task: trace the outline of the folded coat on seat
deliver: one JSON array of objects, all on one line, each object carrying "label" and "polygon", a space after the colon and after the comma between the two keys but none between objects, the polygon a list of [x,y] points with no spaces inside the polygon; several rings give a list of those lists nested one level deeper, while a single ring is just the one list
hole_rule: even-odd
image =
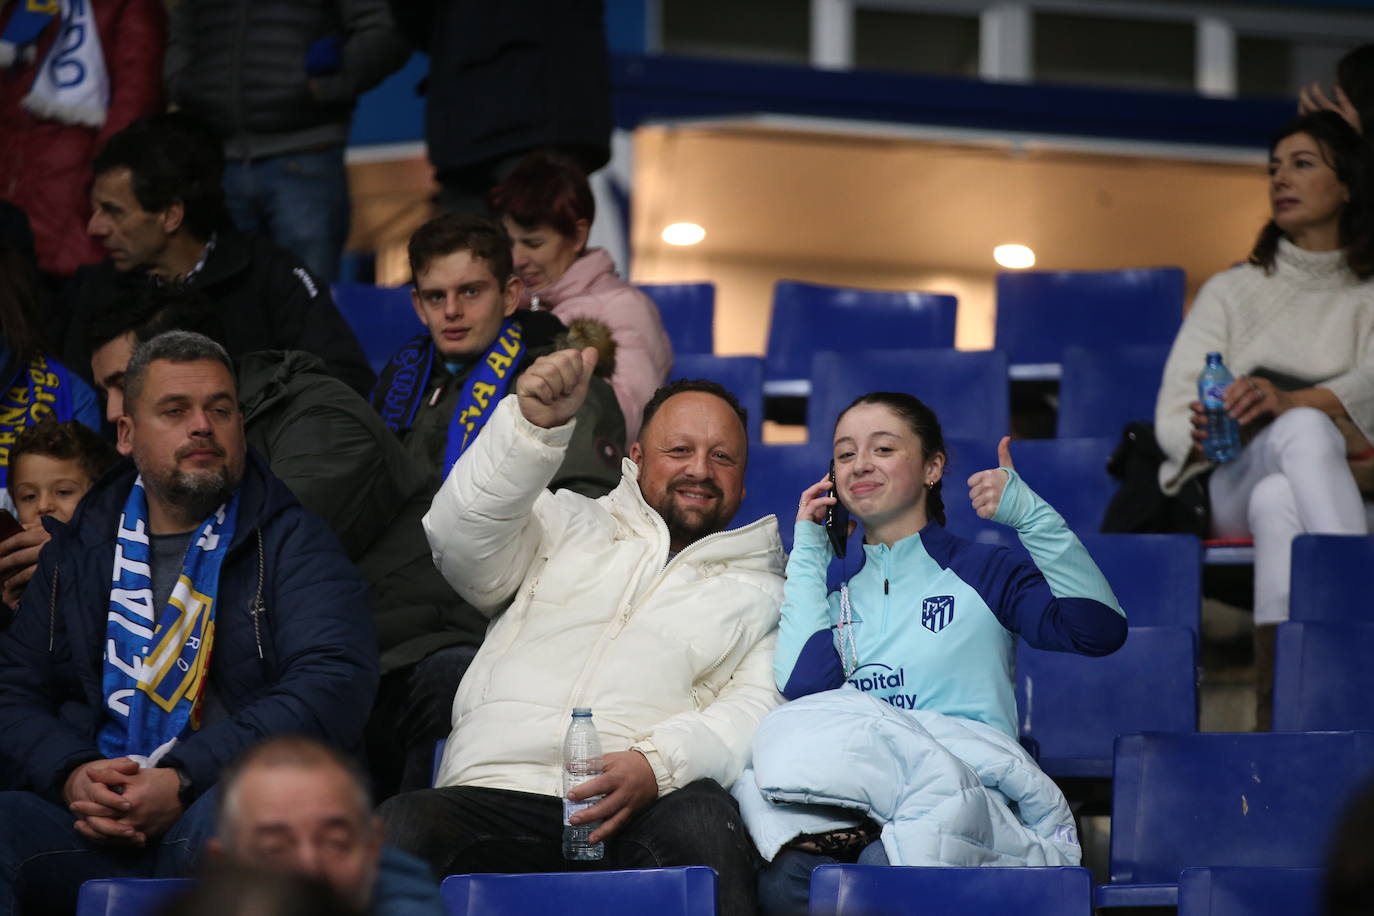
[{"label": "folded coat on seat", "polygon": [[754,738],[752,767],[735,783],[734,792],[755,843],[768,861],[795,836],[852,825],[866,815],[882,826],[882,842],[891,864],[938,866],[1078,866],[1081,858],[1073,817],[1061,792],[1017,742],[988,725],[928,711],[903,711],[848,686],[803,697],[769,713]]}]

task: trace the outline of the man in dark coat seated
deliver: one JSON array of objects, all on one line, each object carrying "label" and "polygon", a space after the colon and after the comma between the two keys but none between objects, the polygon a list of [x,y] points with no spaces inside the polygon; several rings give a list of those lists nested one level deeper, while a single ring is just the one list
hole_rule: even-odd
[{"label": "man in dark coat seated", "polygon": [[0,753],[23,774],[23,790],[0,793],[0,914],[13,913],[17,906],[71,910],[80,884],[90,878],[170,875],[185,871],[214,827],[215,786],[226,763],[266,735],[301,733],[346,748],[357,748],[377,685],[378,659],[363,583],[322,521],[305,511],[247,447],[231,363],[222,348],[200,335],[170,331],[137,348],[125,376],[126,414],[119,419],[118,449],[134,461],[111,471],[87,494],[69,525],[55,524],[13,625],[0,638]]}]

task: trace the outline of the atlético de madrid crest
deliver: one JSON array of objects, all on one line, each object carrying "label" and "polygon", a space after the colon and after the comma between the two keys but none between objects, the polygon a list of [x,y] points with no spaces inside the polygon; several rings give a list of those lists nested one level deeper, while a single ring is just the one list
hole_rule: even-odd
[{"label": "atl\u00e9tico de madrid crest", "polygon": [[937,633],[954,621],[954,596],[935,596],[923,599],[921,623],[924,627],[932,632]]}]

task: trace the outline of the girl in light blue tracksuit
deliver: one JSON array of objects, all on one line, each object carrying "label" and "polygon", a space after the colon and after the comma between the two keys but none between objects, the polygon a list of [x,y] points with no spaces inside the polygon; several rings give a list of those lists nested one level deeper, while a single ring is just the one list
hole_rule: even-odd
[{"label": "girl in light blue tracksuit", "polygon": [[[864,529],[863,567],[837,591],[827,594],[826,572],[833,555],[823,524],[827,508],[836,502],[828,476],[801,493],[773,671],[778,688],[788,700],[849,683],[899,708],[929,710],[982,722],[1016,738],[1013,668],[1016,634],[1037,648],[1104,656],[1120,646],[1126,637],[1126,618],[1100,571],[1058,513],[1029,489],[1013,469],[1007,439],[999,444],[999,467],[971,476],[969,497],[978,516],[1014,526],[1033,563],[1005,548],[967,541],[945,530],[942,485],[946,459],[939,421],[928,407],[909,394],[879,392],[861,396],[840,415],[834,433],[835,488],[841,501]],[[780,852],[761,875],[760,900],[765,913],[805,912],[810,872],[816,865],[839,861],[885,863],[881,844],[853,835],[815,838]]]}]

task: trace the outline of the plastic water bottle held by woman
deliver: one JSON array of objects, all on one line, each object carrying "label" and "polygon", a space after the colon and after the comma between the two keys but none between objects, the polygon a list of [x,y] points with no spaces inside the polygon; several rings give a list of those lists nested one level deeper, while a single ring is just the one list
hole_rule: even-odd
[{"label": "plastic water bottle held by woman", "polygon": [[1224,364],[1221,353],[1212,352],[1207,354],[1207,362],[1198,379],[1199,400],[1207,416],[1207,437],[1204,443],[1204,454],[1208,461],[1216,463],[1225,463],[1234,459],[1241,449],[1240,432],[1237,421],[1227,413],[1224,403],[1225,391],[1235,379]]},{"label": "plastic water bottle held by woman", "polygon": [[566,795],[575,787],[602,774],[602,753],[598,734],[592,719],[592,711],[588,708],[575,708],[565,736],[563,750],[563,854],[565,859],[576,861],[597,861],[604,857],[604,842],[591,843],[589,839],[601,821],[573,825],[569,823],[570,816],[600,801],[603,796],[597,796],[578,802],[570,801]]}]

